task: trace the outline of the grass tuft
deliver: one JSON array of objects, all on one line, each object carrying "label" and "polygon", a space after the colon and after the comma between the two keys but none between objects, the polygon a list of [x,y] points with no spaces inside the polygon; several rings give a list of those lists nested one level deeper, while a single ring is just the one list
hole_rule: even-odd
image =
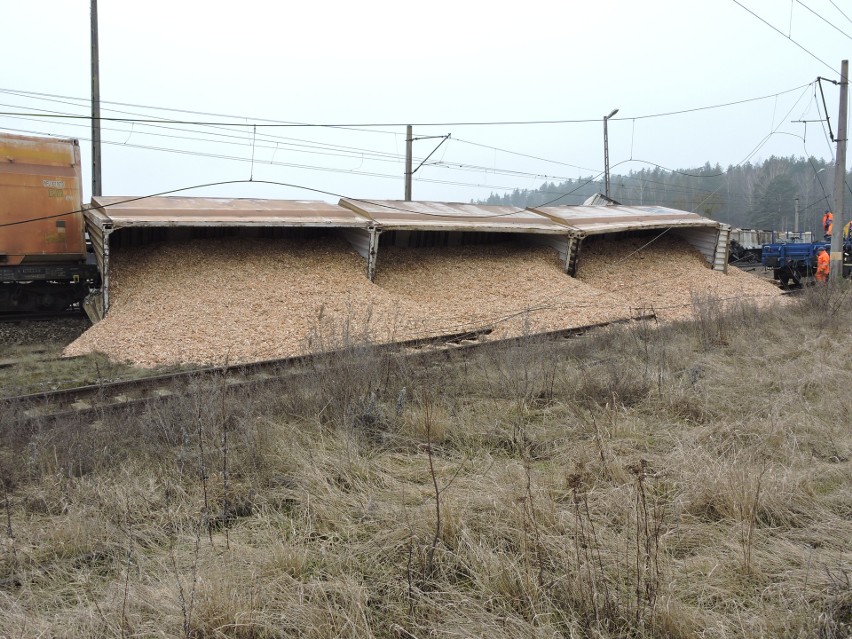
[{"label": "grass tuft", "polygon": [[190,383],[187,394],[131,414],[109,413],[94,422],[70,419],[58,425],[23,419],[23,405],[8,404],[0,415],[0,636],[365,637],[419,639],[432,636],[651,638],[743,637],[849,637],[852,632],[852,449],[848,318],[852,300],[843,288],[811,291],[784,306],[760,308],[695,297],[693,322],[663,325],[644,322],[558,342],[542,342],[531,336],[511,347],[453,357],[429,366],[375,351],[353,331],[317,333],[317,339],[345,346],[332,364],[306,363],[301,377],[287,377],[261,390],[239,390],[222,383]]}]

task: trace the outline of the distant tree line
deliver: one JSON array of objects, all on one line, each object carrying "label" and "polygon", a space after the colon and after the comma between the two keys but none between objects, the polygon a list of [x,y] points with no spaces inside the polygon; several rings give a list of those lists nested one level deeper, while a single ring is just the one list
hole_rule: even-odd
[{"label": "distant tree line", "polygon": [[[782,230],[793,230],[797,197],[800,230],[818,231],[824,211],[831,208],[834,197],[834,163],[812,157],[773,157],[759,163],[750,163],[724,168],[717,164],[688,169],[668,170],[657,167],[631,171],[625,175],[611,175],[611,197],[624,205],[656,205],[694,212],[737,227]],[[568,204],[580,204],[590,196],[603,191],[603,177],[590,176],[556,183],[546,181],[537,190],[518,189],[502,195],[492,193],[488,198],[477,203],[495,205],[532,206]],[[848,185],[852,181],[847,174],[844,208],[848,212],[852,208],[852,192]]]}]

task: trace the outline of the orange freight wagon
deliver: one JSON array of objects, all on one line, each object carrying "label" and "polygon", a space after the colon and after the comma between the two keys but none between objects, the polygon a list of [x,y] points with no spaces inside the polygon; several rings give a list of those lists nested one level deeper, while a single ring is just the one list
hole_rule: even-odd
[{"label": "orange freight wagon", "polygon": [[22,136],[0,133],[0,312],[61,311],[82,300],[88,292],[88,286],[97,276],[96,269],[87,260],[82,211],[80,150],[78,140]]}]

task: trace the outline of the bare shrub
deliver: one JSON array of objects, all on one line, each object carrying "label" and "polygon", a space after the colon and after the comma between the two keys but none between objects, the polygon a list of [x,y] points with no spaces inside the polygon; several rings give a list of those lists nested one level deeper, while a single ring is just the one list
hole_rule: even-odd
[{"label": "bare shrub", "polygon": [[549,344],[519,343],[509,349],[416,363],[356,341],[327,361],[306,361],[301,369],[252,388],[197,381],[135,414],[105,413],[93,422],[27,420],[15,409],[2,415],[0,466],[8,479],[0,498],[5,533],[0,535],[0,635],[18,636],[348,637],[515,636],[660,639],[672,637],[848,637],[849,591],[852,438],[845,417],[849,413],[847,352],[852,345],[844,303],[822,328],[812,306],[790,303],[784,312],[733,307],[729,318],[708,318],[711,338],[724,326],[728,346],[704,348],[696,325],[639,325]]},{"label": "bare shrub", "polygon": [[724,346],[728,344],[731,318],[726,311],[724,301],[712,293],[705,294],[692,292],[692,303],[695,332],[702,350],[707,351],[719,346]]},{"label": "bare shrub", "polygon": [[612,405],[631,406],[638,404],[647,398],[653,387],[652,383],[644,373],[641,365],[637,366],[629,360],[620,358],[614,358],[593,369],[585,369],[581,384],[577,390],[577,394],[583,401],[600,406]]}]

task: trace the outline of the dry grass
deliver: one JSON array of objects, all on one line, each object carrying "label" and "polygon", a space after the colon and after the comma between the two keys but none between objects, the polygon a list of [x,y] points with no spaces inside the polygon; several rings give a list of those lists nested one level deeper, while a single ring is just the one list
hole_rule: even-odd
[{"label": "dry grass", "polygon": [[307,377],[247,395],[218,385],[131,417],[104,416],[99,422],[21,425],[12,406],[2,412],[0,608],[0,636],[367,637],[804,637],[839,638],[852,634],[852,434],[850,430],[850,292],[817,291],[784,309],[735,306],[722,315],[713,299],[695,299],[697,321],[659,327],[640,324],[558,344],[536,342],[424,367],[355,346],[332,367],[305,371]]}]

